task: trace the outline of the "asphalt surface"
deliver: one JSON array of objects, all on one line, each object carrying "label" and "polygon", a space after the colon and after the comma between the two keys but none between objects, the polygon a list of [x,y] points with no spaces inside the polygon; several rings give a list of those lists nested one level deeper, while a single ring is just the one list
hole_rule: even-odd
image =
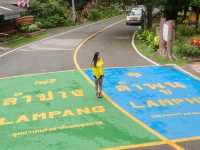
[{"label": "asphalt surface", "polygon": [[81,49],[78,54],[78,61],[82,68],[85,68],[90,67],[91,61],[94,54],[97,51],[101,52],[101,54],[104,58],[105,64],[107,67],[111,67],[132,66],[139,66],[152,65],[151,63],[145,60],[134,51],[132,46],[131,43],[134,32],[138,27],[134,26],[127,26],[126,27],[125,22],[121,22],[113,27],[100,34],[99,34],[94,38],[88,41]]},{"label": "asphalt surface", "polygon": [[[48,72],[59,71],[63,70],[76,69],[74,64],[73,59],[74,48],[83,40],[89,36],[102,29],[125,18],[122,16],[120,17],[116,17],[109,20],[103,21],[96,23],[83,25],[76,28],[63,28],[60,30],[52,30],[51,35],[53,36],[16,49],[6,54],[0,55],[0,77],[5,77],[9,76],[26,74]],[[124,21],[99,34],[92,39],[87,42],[79,51],[77,59],[79,64],[82,68],[86,68],[90,67],[91,62],[93,55],[96,51],[100,51],[105,61],[105,65],[108,67],[135,66],[141,66],[152,65],[151,63],[145,60],[140,56],[136,52],[133,48],[131,44],[132,37],[137,27],[131,26],[126,26]],[[199,150],[200,145],[200,141],[194,141],[193,142],[189,142],[179,143],[187,150]],[[130,150],[173,150],[170,146],[166,145],[157,146],[144,148],[136,148]]]},{"label": "asphalt surface", "polygon": [[[25,46],[16,49],[6,54],[0,55],[0,65],[1,63],[0,72],[0,77],[4,77],[16,75],[27,74],[58,71],[63,70],[76,69],[74,64],[73,59],[74,48],[84,39],[103,28],[108,26],[113,23],[119,21],[125,17],[116,17],[112,19],[84,25],[73,29],[69,28],[70,29],[66,28],[66,32],[63,27],[60,31],[54,30],[50,33],[54,35],[46,39],[41,40]],[[57,35],[54,33],[58,33]]]}]

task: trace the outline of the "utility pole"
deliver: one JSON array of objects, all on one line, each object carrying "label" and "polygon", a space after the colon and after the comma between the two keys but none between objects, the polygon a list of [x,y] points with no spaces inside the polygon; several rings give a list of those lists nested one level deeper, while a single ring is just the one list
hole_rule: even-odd
[{"label": "utility pole", "polygon": [[75,2],[76,1],[72,0],[72,9],[73,17],[73,21],[76,22],[76,15]]}]

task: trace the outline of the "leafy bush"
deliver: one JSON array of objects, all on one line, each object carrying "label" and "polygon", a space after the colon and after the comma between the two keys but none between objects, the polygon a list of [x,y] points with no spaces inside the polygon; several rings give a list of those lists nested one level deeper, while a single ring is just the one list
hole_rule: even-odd
[{"label": "leafy bush", "polygon": [[40,29],[37,24],[32,24],[30,25],[23,25],[19,27],[19,29],[21,32],[28,33],[38,31]]},{"label": "leafy bush", "polygon": [[36,17],[36,18],[40,23],[41,21],[41,26],[44,28],[49,28],[59,26],[67,25],[71,25],[72,23],[71,15],[69,9],[69,7],[66,1],[64,0],[47,0],[49,1],[43,0],[31,0],[30,5],[29,12]]},{"label": "leafy bush", "polygon": [[40,20],[42,24],[43,27],[49,28],[59,26],[64,24],[64,18],[59,16],[60,15],[55,14],[57,15],[50,16],[44,19],[42,19]]},{"label": "leafy bush", "polygon": [[182,57],[193,57],[200,56],[200,49],[187,43],[183,42],[179,40],[176,40],[174,44],[172,50],[177,56]]},{"label": "leafy bush", "polygon": [[118,10],[120,9],[114,6],[106,7],[99,6],[98,8],[91,10],[89,14],[88,19],[92,21],[96,21],[104,18],[108,18],[121,14],[120,10]]},{"label": "leafy bush", "polygon": [[19,27],[19,31],[24,32],[28,32],[28,26],[27,25],[23,25]]},{"label": "leafy bush", "polygon": [[160,38],[159,36],[156,36],[154,37],[153,46],[158,49],[159,48]]},{"label": "leafy bush", "polygon": [[92,10],[91,10],[88,17],[89,20],[94,21],[100,20],[102,17],[102,13],[100,12],[96,9]]},{"label": "leafy bush", "polygon": [[25,10],[23,11],[21,11],[20,14],[21,17],[28,16],[29,14],[29,12]]},{"label": "leafy bush", "polygon": [[177,25],[177,28],[176,29],[179,34],[180,32],[180,35],[185,36],[190,36],[194,34],[194,32],[192,28],[187,25],[183,24]]},{"label": "leafy bush", "polygon": [[113,7],[115,6],[112,6],[108,7],[100,7],[99,10],[102,14],[102,18],[109,18],[120,14],[121,13],[119,9],[120,8]]},{"label": "leafy bush", "polygon": [[35,24],[33,24],[28,27],[28,31],[31,32],[38,31],[39,29],[39,27]]},{"label": "leafy bush", "polygon": [[160,39],[159,36],[156,36],[155,33],[148,30],[142,30],[138,31],[138,33],[137,37],[140,41],[141,40],[147,44],[145,45],[147,45],[155,50],[157,50],[157,47],[158,49]]},{"label": "leafy bush", "polygon": [[200,34],[200,24],[199,24],[196,30],[197,34]]},{"label": "leafy bush", "polygon": [[69,14],[67,7],[68,9],[68,5],[66,1],[64,0],[46,0],[48,1],[44,0],[31,0],[30,3],[30,10],[33,16],[34,14],[36,17],[43,18],[51,16],[56,15],[56,14],[63,17],[68,15],[68,12]]},{"label": "leafy bush", "polygon": [[38,26],[40,29],[42,27],[42,23],[38,21],[37,20],[34,24]]},{"label": "leafy bush", "polygon": [[44,19],[45,18],[39,19],[38,19],[40,23],[41,21],[41,27],[44,28],[50,28],[60,26],[64,26],[62,25],[67,26],[73,25],[73,21],[69,19],[62,17],[60,17],[60,16],[56,14],[57,15],[51,16],[50,16]]}]

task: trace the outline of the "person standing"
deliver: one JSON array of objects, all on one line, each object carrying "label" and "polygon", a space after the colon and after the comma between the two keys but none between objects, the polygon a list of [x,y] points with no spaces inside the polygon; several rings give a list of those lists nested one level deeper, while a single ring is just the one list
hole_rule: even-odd
[{"label": "person standing", "polygon": [[103,83],[104,71],[104,63],[103,59],[100,54],[100,52],[96,52],[94,55],[92,62],[92,70],[93,76],[95,80],[95,84],[96,94],[97,98],[102,98],[102,87]]}]

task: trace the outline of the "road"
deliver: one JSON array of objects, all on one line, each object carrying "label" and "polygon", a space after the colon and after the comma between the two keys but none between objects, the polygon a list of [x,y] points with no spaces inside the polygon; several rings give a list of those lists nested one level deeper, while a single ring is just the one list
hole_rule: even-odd
[{"label": "road", "polygon": [[72,57],[74,48],[79,44],[79,42],[91,34],[96,32],[101,29],[109,25],[114,22],[121,20],[123,18],[117,17],[113,19],[105,21],[101,21],[97,23],[88,24],[72,29],[67,30],[49,37],[49,38],[44,39],[22,47],[16,49],[10,52],[0,55],[0,65],[1,63],[0,73],[1,77],[17,75],[26,74],[46,72],[57,71],[64,70],[75,69]]},{"label": "road", "polygon": [[86,68],[90,66],[92,56],[96,51],[100,51],[105,60],[105,65],[108,67],[120,67],[135,66],[139,66],[152,65],[151,63],[145,60],[134,51],[132,46],[131,43],[134,32],[137,28],[138,27],[131,26],[127,26],[126,27],[125,22],[122,22],[118,24],[107,30],[107,31],[97,35],[96,37],[90,40],[83,46],[78,54],[78,55],[77,59],[82,68]]},{"label": "road", "polygon": [[[113,24],[112,28],[109,28],[103,32],[98,34],[81,47],[77,55],[77,60],[81,67],[82,68],[86,68],[90,67],[91,61],[93,55],[96,51],[100,51],[105,61],[105,65],[108,67],[118,67],[139,66],[143,66],[154,65],[141,57],[133,48],[131,44],[132,37],[137,27],[130,26],[126,26],[124,20],[124,16],[121,16],[106,20],[95,23],[83,25],[79,27],[72,29],[65,29],[61,32],[54,31],[55,34],[47,38],[22,47],[16,49],[0,56],[0,76],[3,77],[37,73],[52,72],[66,70],[76,69],[75,65],[73,60],[74,50],[79,44],[83,40],[93,34],[104,28],[109,27]],[[166,145],[144,148],[141,150],[171,150],[172,148]],[[198,142],[192,142],[193,144],[186,143],[182,144],[186,149],[198,150]]]}]

